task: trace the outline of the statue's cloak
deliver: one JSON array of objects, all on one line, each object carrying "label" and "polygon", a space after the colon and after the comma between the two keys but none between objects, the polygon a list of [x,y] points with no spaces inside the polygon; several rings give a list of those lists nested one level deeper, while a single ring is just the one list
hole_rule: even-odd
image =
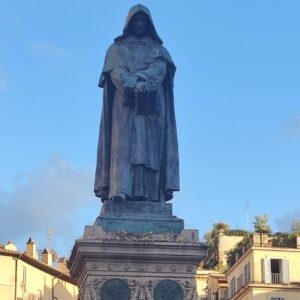
[{"label": "statue's cloak", "polygon": [[106,53],[105,61],[99,82],[99,87],[103,88],[103,102],[101,120],[100,124],[95,183],[94,190],[97,197],[104,197],[104,191],[109,189],[111,177],[111,167],[112,125],[112,113],[114,97],[116,89],[111,79],[110,74],[114,67],[122,64],[119,52],[120,44],[128,35],[128,30],[131,18],[138,12],[143,12],[149,17],[150,23],[150,36],[159,46],[160,58],[166,62],[167,70],[162,86],[164,91],[166,107],[165,112],[164,136],[163,157],[160,168],[162,189],[166,192],[179,191],[179,168],[178,145],[174,106],[173,85],[173,81],[176,68],[171,57],[166,49],[162,45],[162,41],[158,35],[154,26],[149,10],[140,4],[133,7],[129,12],[123,32],[121,36],[117,37]]}]

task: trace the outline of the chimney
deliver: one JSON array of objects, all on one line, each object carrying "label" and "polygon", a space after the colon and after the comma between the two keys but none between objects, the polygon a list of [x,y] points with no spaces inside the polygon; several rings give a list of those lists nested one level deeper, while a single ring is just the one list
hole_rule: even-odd
[{"label": "chimney", "polygon": [[46,263],[47,265],[52,266],[52,252],[51,254],[50,250],[45,248],[43,252],[42,253],[42,262]]},{"label": "chimney", "polygon": [[26,253],[31,257],[35,259],[37,259],[36,242],[35,244],[34,240],[30,237],[26,244]]},{"label": "chimney", "polygon": [[17,251],[17,247],[9,240],[7,244],[4,245],[4,249],[10,251]]},{"label": "chimney", "polygon": [[59,271],[60,271],[66,274],[69,274],[69,269],[67,267],[67,261],[65,257],[61,257],[60,259],[59,257],[58,263],[58,267]]}]

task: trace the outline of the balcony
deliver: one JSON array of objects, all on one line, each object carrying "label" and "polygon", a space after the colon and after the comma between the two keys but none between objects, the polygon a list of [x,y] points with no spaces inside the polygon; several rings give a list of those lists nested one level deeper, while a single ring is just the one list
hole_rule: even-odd
[{"label": "balcony", "polygon": [[280,284],[281,282],[280,277],[280,273],[271,273],[271,283],[274,284]]}]

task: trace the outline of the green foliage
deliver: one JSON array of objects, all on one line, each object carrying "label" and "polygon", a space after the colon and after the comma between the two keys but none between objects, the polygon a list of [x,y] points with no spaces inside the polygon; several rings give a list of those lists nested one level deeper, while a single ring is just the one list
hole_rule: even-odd
[{"label": "green foliage", "polygon": [[[214,223],[210,231],[205,234],[204,237],[209,247],[208,256],[206,260],[205,259],[205,263],[204,267],[207,269],[213,269],[217,268],[220,272],[224,272],[226,268],[226,267],[222,265],[218,265],[218,236],[221,230],[225,235],[232,236],[244,236],[244,238],[248,237],[248,232],[244,230],[240,229],[230,229],[230,225],[222,222],[218,222],[220,223]],[[230,256],[230,252],[229,250],[229,254]]]},{"label": "green foliage", "polygon": [[218,271],[221,273],[225,273],[227,269],[227,266],[222,264],[219,264],[218,267]]},{"label": "green foliage", "polygon": [[204,237],[209,247],[213,248],[215,246],[216,238],[220,230],[226,231],[229,230],[229,225],[225,223],[221,222],[217,222],[219,223],[214,223],[211,230],[204,235]]},{"label": "green foliage", "polygon": [[237,249],[241,247],[249,244],[250,239],[250,235],[248,233],[240,242],[236,244],[235,248],[237,248]]},{"label": "green foliage", "polygon": [[214,257],[212,258],[208,261],[205,263],[205,268],[208,269],[213,269],[217,266],[218,262],[216,258],[217,257]]},{"label": "green foliage", "polygon": [[228,267],[231,267],[236,261],[238,259],[249,249],[250,245],[250,235],[248,234],[244,236],[244,238],[238,243],[237,243],[235,247],[230,250],[226,253],[227,257],[227,263]]},{"label": "green foliage", "polygon": [[207,243],[210,248],[214,248],[217,241],[217,237],[220,231],[223,231],[224,234],[230,236],[247,236],[248,234],[249,233],[245,230],[241,229],[230,229],[230,228],[229,224],[222,222],[217,222],[219,223],[214,223],[211,230],[204,235],[204,237]]},{"label": "green foliage", "polygon": [[268,223],[268,217],[265,213],[265,215],[257,216],[255,216],[255,220],[253,222],[255,232],[260,233],[268,233],[268,234],[272,231],[271,228]]},{"label": "green foliage", "polygon": [[221,222],[217,222],[219,223],[214,223],[211,229],[204,236],[204,237],[209,248],[208,253],[208,257],[206,258],[204,267],[207,269],[213,269],[217,267],[218,265],[217,251],[218,235],[220,231],[220,230],[225,231],[225,230],[229,230],[229,225],[225,223]]},{"label": "green foliage", "polygon": [[227,257],[227,266],[230,268],[235,262],[236,252],[236,248],[234,248],[230,250],[226,253]]},{"label": "green foliage", "polygon": [[212,231],[207,232],[204,236],[204,240],[205,239],[208,246],[211,247],[212,247],[214,243],[214,239],[212,235]]},{"label": "green foliage", "polygon": [[291,248],[296,248],[296,236],[295,234],[281,233],[277,233],[274,235],[272,235],[272,247],[276,247]]},{"label": "green foliage", "polygon": [[229,230],[230,227],[229,224],[222,222],[218,222],[220,223],[214,223],[213,226],[213,230],[219,231],[222,230],[226,231]]},{"label": "green foliage", "polygon": [[241,229],[229,229],[231,230],[225,231],[225,233],[226,235],[231,236],[246,236],[248,235],[248,231]]}]

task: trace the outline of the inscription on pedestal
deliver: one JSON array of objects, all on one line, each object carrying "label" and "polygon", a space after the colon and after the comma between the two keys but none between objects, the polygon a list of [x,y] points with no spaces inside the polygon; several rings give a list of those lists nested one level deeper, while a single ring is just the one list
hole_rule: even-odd
[{"label": "inscription on pedestal", "polygon": [[110,300],[129,300],[130,298],[130,290],[128,284],[123,281],[124,280],[116,279],[110,279],[103,284],[100,291],[101,299]]}]

